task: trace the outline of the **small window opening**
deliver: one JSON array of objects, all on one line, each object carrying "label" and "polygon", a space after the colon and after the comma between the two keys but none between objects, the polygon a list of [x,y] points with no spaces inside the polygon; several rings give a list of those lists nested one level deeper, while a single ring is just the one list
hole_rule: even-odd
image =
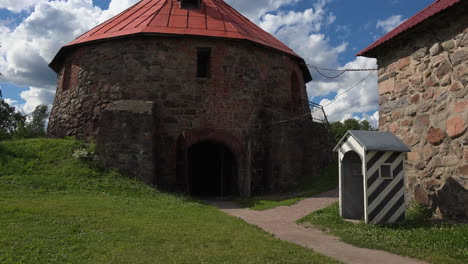
[{"label": "small window opening", "polygon": [[63,91],[68,90],[70,86],[71,72],[71,64],[69,63],[65,65],[64,70],[62,82],[62,89]]},{"label": "small window opening", "polygon": [[185,9],[198,9],[200,7],[201,1],[199,0],[180,0],[180,8]]},{"label": "small window opening", "polygon": [[393,177],[391,169],[391,164],[382,164],[380,167],[380,177],[384,179],[393,179]]},{"label": "small window opening", "polygon": [[293,103],[299,103],[301,99],[300,92],[300,86],[298,77],[296,73],[294,72],[292,72],[291,77],[291,95]]},{"label": "small window opening", "polygon": [[198,48],[197,51],[197,77],[200,78],[209,78],[210,76],[210,67],[211,49],[209,48]]}]

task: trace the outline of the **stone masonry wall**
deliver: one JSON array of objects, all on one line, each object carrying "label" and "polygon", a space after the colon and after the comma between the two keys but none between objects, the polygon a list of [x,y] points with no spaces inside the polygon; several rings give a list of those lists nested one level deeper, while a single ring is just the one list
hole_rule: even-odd
[{"label": "stone masonry wall", "polygon": [[[313,123],[311,118],[303,118],[290,123],[271,126],[274,122],[302,115],[309,111],[305,86],[297,59],[285,54],[244,41],[188,37],[171,37],[143,36],[102,42],[77,48],[67,56],[58,77],[56,97],[50,118],[48,131],[50,135],[59,137],[69,135],[93,139],[100,133],[105,138],[101,131],[100,120],[104,109],[113,102],[121,100],[152,101],[156,115],[154,119],[154,161],[147,166],[154,166],[155,176],[152,182],[165,189],[177,189],[177,154],[181,145],[186,148],[200,140],[214,140],[227,146],[235,154],[240,167],[239,185],[243,186],[244,194],[266,189],[285,190],[298,183],[301,177],[312,177],[325,164],[329,156],[327,134],[324,127]],[[212,51],[210,79],[196,78],[198,47],[210,47]],[[300,85],[299,94],[292,94],[291,81],[293,74],[297,77]],[[70,87],[62,87],[67,65],[71,65]],[[123,145],[121,151],[126,152]]]},{"label": "stone masonry wall", "polygon": [[154,157],[154,116],[158,115],[155,113],[153,102],[131,100],[113,101],[102,113],[99,124],[99,129],[97,133],[96,141],[100,143],[96,147],[96,151],[99,155],[101,160],[106,167],[114,168],[118,169],[131,177],[135,177],[140,179],[147,184],[153,184],[153,179],[155,174]]},{"label": "stone masonry wall", "polygon": [[415,200],[432,207],[439,217],[457,217],[468,218],[468,140],[467,136],[468,114],[468,34],[466,14],[463,8],[453,8],[451,12],[411,33],[391,46],[378,51],[377,56],[379,67],[380,130],[393,133],[403,140],[413,151],[407,155],[406,165],[407,187],[410,200]]}]

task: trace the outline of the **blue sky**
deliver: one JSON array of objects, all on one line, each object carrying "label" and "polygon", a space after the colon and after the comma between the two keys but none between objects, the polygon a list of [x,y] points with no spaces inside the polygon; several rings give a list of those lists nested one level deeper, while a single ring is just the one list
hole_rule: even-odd
[{"label": "blue sky", "polygon": [[[376,68],[375,59],[356,58],[355,54],[369,45],[397,25],[433,2],[433,0],[362,0],[356,1],[338,0],[226,0],[232,6],[292,48],[310,64],[326,68]],[[36,105],[41,103],[52,104],[54,93],[55,77],[52,71],[47,68],[47,64],[59,48],[87,30],[113,16],[139,0],[0,0],[0,35],[2,44],[0,62],[0,84],[4,97],[20,111],[27,113],[32,111]],[[345,73],[341,78],[330,80],[320,77],[315,70],[310,70],[315,80],[307,85],[310,99],[323,105],[331,104],[325,109],[332,121],[353,117],[361,119],[366,118],[376,126],[378,119],[378,105],[377,78],[375,72],[350,92],[339,97],[334,103],[329,104],[336,96],[363,79],[369,73]]]}]

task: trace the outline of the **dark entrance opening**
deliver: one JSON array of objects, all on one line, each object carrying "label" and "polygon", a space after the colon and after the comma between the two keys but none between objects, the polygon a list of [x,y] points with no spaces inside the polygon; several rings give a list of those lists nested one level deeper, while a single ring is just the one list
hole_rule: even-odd
[{"label": "dark entrance opening", "polygon": [[341,166],[342,174],[342,217],[348,219],[364,219],[364,186],[362,168],[362,163],[361,159],[357,153],[353,151],[350,151],[345,154],[342,161],[342,168]]},{"label": "dark entrance opening", "polygon": [[189,191],[191,195],[196,196],[205,197],[238,195],[237,181],[238,175],[236,160],[232,152],[222,144],[210,141],[207,141],[198,143],[189,148],[188,153],[188,173]]}]

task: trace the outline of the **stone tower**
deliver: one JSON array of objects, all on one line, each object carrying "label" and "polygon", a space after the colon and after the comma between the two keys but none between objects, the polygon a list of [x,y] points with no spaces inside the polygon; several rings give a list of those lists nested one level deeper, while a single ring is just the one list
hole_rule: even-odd
[{"label": "stone tower", "polygon": [[285,190],[297,184],[305,177],[312,177],[328,162],[330,155],[329,136],[323,124],[313,122],[310,116],[305,84],[312,79],[304,60],[282,43],[261,29],[221,0],[143,0],[120,14],[89,31],[61,49],[49,66],[58,73],[57,91],[49,123],[48,134],[55,137],[72,136],[96,140],[97,150],[106,166],[118,168],[128,174],[165,189],[182,191],[195,195],[249,195],[253,192],[264,190]]}]

